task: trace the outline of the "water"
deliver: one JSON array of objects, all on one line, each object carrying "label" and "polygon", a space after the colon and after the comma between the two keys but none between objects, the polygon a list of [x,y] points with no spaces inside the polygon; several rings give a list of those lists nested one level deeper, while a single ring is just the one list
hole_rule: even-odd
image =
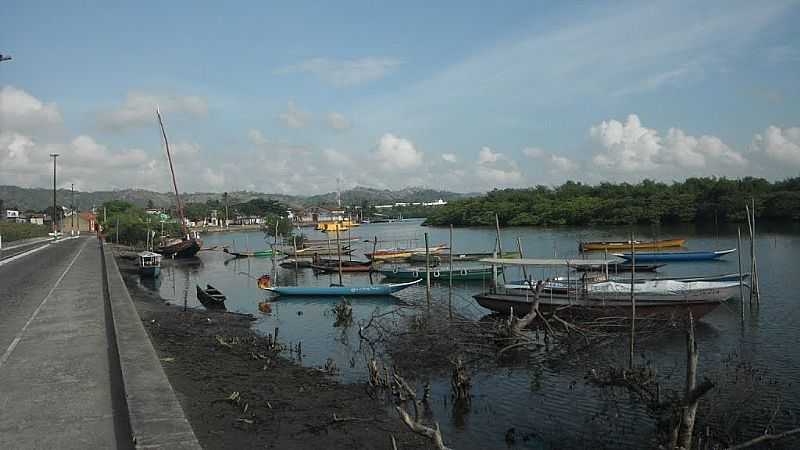
[{"label": "water", "polygon": [[[473,372],[473,399],[467,412],[456,408],[450,400],[449,377],[432,375],[417,380],[419,386],[430,381],[432,388],[432,417],[440,423],[446,442],[456,448],[650,447],[654,426],[641,404],[631,400],[625,391],[603,390],[588,385],[583,378],[598,361],[557,366],[532,364],[483,369]],[[744,327],[740,321],[740,301],[734,298],[698,322],[697,339],[700,350],[700,374],[716,379],[731,369],[731,361],[742,361],[763,375],[758,398],[745,398],[736,408],[749,412],[767,411],[767,417],[780,404],[775,421],[776,431],[797,425],[794,418],[800,416],[800,390],[793,384],[800,374],[800,353],[793,349],[800,340],[800,313],[793,287],[800,272],[794,263],[800,251],[800,225],[761,226],[757,247],[762,298],[759,311],[748,312]],[[153,287],[173,303],[201,308],[195,297],[195,284],[212,284],[228,295],[227,309],[256,315],[255,328],[262,333],[272,333],[277,326],[281,342],[303,345],[302,365],[321,367],[330,358],[336,363],[343,381],[366,381],[366,354],[358,335],[358,323],[362,325],[374,314],[387,313],[405,304],[425,302],[424,282],[388,298],[353,299],[354,326],[336,327],[332,308],[340,299],[282,299],[272,302],[271,314],[258,313],[258,303],[271,297],[257,288],[255,278],[274,269],[270,258],[231,259],[222,252],[202,252],[196,261],[165,261],[161,279]],[[629,229],[513,228],[503,230],[502,248],[516,251],[516,238],[521,237],[526,257],[578,257],[577,240],[627,239]],[[381,247],[424,246],[424,232],[430,233],[430,244],[448,243],[449,229],[421,227],[418,221],[364,225],[350,232],[368,240],[377,235]],[[675,383],[682,384],[685,359],[684,333],[674,332],[638,347],[637,361],[647,361]],[[648,227],[635,230],[637,238],[687,237],[689,250],[736,248],[736,229],[710,230],[689,226],[655,229]],[[659,272],[666,275],[720,274],[738,271],[736,252],[716,262],[670,264]],[[495,230],[490,228],[455,229],[454,252],[487,252],[494,247]],[[456,283],[452,304],[458,314],[476,320],[489,313],[476,305],[471,296],[487,287],[479,283],[461,283]],[[206,246],[236,243],[237,249],[267,249],[263,232],[210,234],[203,237]],[[337,274],[316,276],[308,269],[299,271],[278,269],[277,284],[326,286],[339,280]],[[623,365],[627,362],[627,340],[621,336],[619,348],[603,361]],[[344,284],[370,284],[368,273],[344,274]],[[433,286],[433,301],[447,301],[447,286]],[[555,270],[537,269],[528,271],[537,279],[560,274]],[[516,442],[508,445],[504,434],[514,427]],[[372,249],[372,244],[362,243],[354,258]],[[749,249],[741,254],[745,270],[749,269]],[[325,237],[320,233],[307,231],[312,239]],[[522,275],[511,269],[506,276],[516,278]],[[734,391],[741,385],[717,387]],[[757,430],[764,425],[754,421],[750,426]],[[373,276],[372,282],[380,282],[380,276]]]}]

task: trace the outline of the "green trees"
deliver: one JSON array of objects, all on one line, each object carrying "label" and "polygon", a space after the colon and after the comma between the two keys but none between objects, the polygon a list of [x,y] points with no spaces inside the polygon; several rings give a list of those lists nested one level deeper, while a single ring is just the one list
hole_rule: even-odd
[{"label": "green trees", "polygon": [[502,225],[587,225],[652,224],[685,222],[744,221],[744,201],[755,198],[757,217],[785,220],[800,220],[800,177],[772,183],[760,178],[747,177],[739,180],[712,177],[708,178],[693,178],[669,184],[647,180],[637,184],[622,183],[618,184],[604,183],[594,186],[569,181],[559,187],[551,188],[540,186],[524,189],[494,190],[481,197],[452,202],[445,206],[432,210],[426,223],[432,225],[493,226],[496,212]]},{"label": "green trees", "polygon": [[[144,210],[124,201],[108,201],[103,206],[106,212],[106,217],[101,223],[105,234],[109,240],[129,245],[145,243],[148,229],[160,232],[161,226],[158,216],[147,214]],[[168,235],[180,235],[180,225],[175,222],[164,222],[164,232]]]}]

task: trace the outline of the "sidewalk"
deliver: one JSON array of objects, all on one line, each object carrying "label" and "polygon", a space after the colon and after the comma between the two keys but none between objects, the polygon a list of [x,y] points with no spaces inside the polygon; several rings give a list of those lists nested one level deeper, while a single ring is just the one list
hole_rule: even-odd
[{"label": "sidewalk", "polygon": [[28,448],[117,448],[118,438],[115,434],[115,412],[112,406],[112,391],[109,362],[109,344],[107,340],[101,259],[97,241],[86,238],[80,250],[58,280],[54,280],[52,288],[8,349],[1,349],[0,364],[0,449]]}]

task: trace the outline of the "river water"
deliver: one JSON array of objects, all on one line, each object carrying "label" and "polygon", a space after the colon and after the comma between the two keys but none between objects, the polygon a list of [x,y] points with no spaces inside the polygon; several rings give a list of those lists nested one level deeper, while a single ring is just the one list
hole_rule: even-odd
[{"label": "river water", "polygon": [[[432,375],[416,380],[419,388],[428,381],[432,388],[432,418],[440,424],[446,443],[455,448],[652,448],[655,425],[642,405],[622,390],[594,388],[584,380],[588,370],[602,364],[627,365],[627,337],[620,336],[619,345],[601,359],[569,364],[526,364],[472,369],[472,400],[467,410],[456,408],[450,400],[449,376]],[[731,428],[748,437],[761,432],[771,417],[774,428],[779,431],[797,425],[800,415],[800,388],[794,383],[800,375],[800,312],[794,282],[799,280],[800,224],[773,226],[761,225],[756,245],[760,277],[761,307],[747,311],[744,325],[740,319],[741,300],[731,299],[697,323],[697,339],[700,352],[700,375],[719,381],[716,390],[726,395],[713,395],[715,413],[730,409],[744,417],[737,422],[724,415]],[[321,367],[330,358],[337,364],[341,381],[367,381],[366,358],[357,331],[373,314],[387,312],[403,304],[419,304],[426,299],[424,283],[385,298],[353,299],[354,326],[336,328],[332,308],[339,299],[311,298],[283,298],[272,302],[269,315],[258,312],[258,303],[271,297],[256,287],[255,277],[274,271],[271,258],[232,259],[222,252],[206,251],[191,261],[165,261],[160,281],[147,285],[174,303],[202,309],[196,299],[195,285],[213,284],[227,295],[227,310],[253,314],[258,318],[254,326],[260,333],[271,333],[278,327],[280,341],[294,345],[302,342],[302,365]],[[578,257],[577,240],[627,239],[631,229],[519,228],[502,230],[503,249],[516,249],[517,236],[522,240],[526,257]],[[676,330],[637,347],[637,363],[655,366],[667,383],[682,384],[686,357],[684,334]],[[422,227],[420,220],[396,223],[363,225],[350,231],[353,236],[382,241],[378,247],[424,246],[424,233],[428,233],[431,244],[448,243],[449,229]],[[645,227],[632,230],[638,239],[686,237],[688,250],[728,249],[737,247],[736,228],[704,229],[686,225],[656,229]],[[738,272],[738,258],[735,252],[716,262],[670,264],[659,271],[665,275],[705,275]],[[495,244],[494,228],[458,228],[454,232],[454,252],[489,252]],[[461,283],[454,285],[453,306],[458,315],[477,321],[488,314],[471,296],[487,288],[482,282]],[[262,232],[234,232],[203,235],[204,246],[233,245],[239,249],[264,249],[268,245]],[[277,269],[277,284],[326,286],[338,280],[336,275],[315,276],[310,269],[300,270]],[[344,284],[362,285],[371,283],[369,274],[344,274]],[[447,286],[433,286],[433,302],[448,302]],[[531,270],[535,279],[555,275],[552,270]],[[372,249],[372,244],[359,243],[355,258]],[[743,265],[749,269],[749,244],[744,242]],[[310,238],[323,238],[322,232],[306,231]],[[513,443],[505,438],[512,428]],[[511,270],[509,278],[521,275]]]}]

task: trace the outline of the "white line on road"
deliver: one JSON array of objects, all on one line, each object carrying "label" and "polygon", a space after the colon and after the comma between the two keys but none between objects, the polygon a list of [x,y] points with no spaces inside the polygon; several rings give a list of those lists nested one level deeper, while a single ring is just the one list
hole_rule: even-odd
[{"label": "white line on road", "polygon": [[0,359],[0,369],[11,355],[21,339],[24,333],[46,303],[55,290],[72,267],[90,240],[86,240],[70,263],[57,280],[47,295],[38,306],[25,324],[15,337]]},{"label": "white line on road", "polygon": [[[41,250],[52,245],[62,242],[73,239],[77,239],[79,237],[70,237],[58,241],[52,242],[22,253],[9,257],[0,261],[0,266],[10,263],[16,260],[36,252]],[[27,244],[30,245],[36,245],[35,243],[33,244]],[[3,250],[8,250],[7,248]]]}]

